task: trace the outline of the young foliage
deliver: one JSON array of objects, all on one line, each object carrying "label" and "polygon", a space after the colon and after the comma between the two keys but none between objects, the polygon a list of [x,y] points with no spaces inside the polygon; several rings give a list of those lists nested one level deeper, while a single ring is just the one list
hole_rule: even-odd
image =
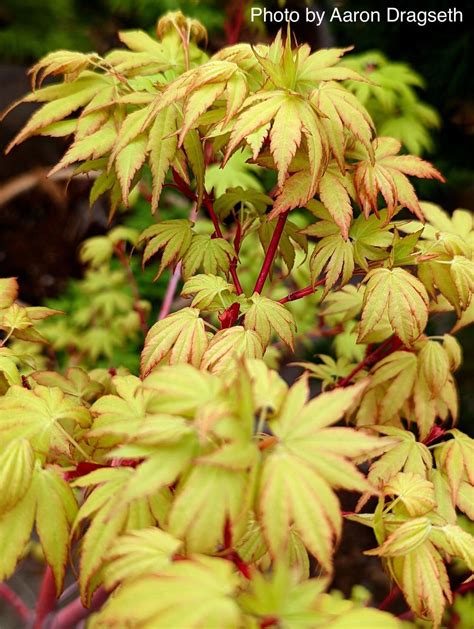
[{"label": "young foliage", "polygon": [[[450,217],[439,207],[419,200],[409,177],[444,180],[438,169],[414,155],[399,155],[402,142],[379,130],[368,111],[372,98],[387,107],[396,97],[352,68],[347,49],[312,50],[305,44],[293,47],[291,32],[267,44],[229,46],[210,56],[197,46],[207,36],[202,25],[176,11],[158,21],[156,39],[138,30],[120,33],[121,48],[103,56],[62,51],[48,55],[32,69],[33,92],[20,101],[41,104],[9,147],[37,134],[71,138],[68,150],[51,172],[73,165],[75,174],[92,173],[91,201],[108,192],[112,214],[143,192],[151,205],[147,226],[118,225],[82,244],[80,256],[89,269],[79,285],[88,302],[69,317],[40,323],[58,310],[20,304],[15,278],[0,279],[0,578],[9,579],[36,534],[48,567],[43,592],[61,593],[69,558],[76,572],[81,599],[59,610],[52,624],[75,627],[77,609],[94,608],[88,627],[188,627],[402,627],[396,616],[328,592],[345,517],[374,529],[374,555],[403,594],[411,615],[441,628],[446,607],[471,585],[473,537],[458,524],[458,511],[473,519],[474,477],[472,439],[454,427],[459,411],[454,373],[463,359],[455,333],[473,321],[474,263],[472,214],[460,208]],[[156,277],[170,275],[157,321],[148,328],[150,305],[142,298],[134,275],[140,246],[143,266],[159,257]],[[312,349],[311,338],[333,338],[317,362],[296,363],[307,371],[291,387],[277,371],[291,353]],[[111,355],[141,330],[140,377],[111,362]],[[65,373],[58,371],[55,356],[35,349],[52,337],[53,348],[68,355]],[[429,317],[448,311],[451,329],[432,337]],[[338,491],[361,493],[355,513],[342,513]],[[407,99],[415,78],[404,71],[402,92]],[[323,393],[309,387],[309,377],[320,381]],[[173,299],[181,277],[183,302]],[[52,76],[63,79],[42,87],[42,79]],[[100,357],[110,368],[90,369]]]}]

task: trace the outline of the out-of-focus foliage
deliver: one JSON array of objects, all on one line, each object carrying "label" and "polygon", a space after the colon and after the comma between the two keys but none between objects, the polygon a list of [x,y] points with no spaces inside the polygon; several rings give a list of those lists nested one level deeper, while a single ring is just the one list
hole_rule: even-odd
[{"label": "out-of-focus foliage", "polygon": [[408,152],[418,155],[433,149],[432,130],[440,126],[440,117],[433,108],[419,99],[416,89],[424,87],[423,78],[406,64],[389,61],[380,51],[371,51],[358,55],[353,55],[346,65],[367,76],[371,83],[348,82],[348,87],[365,106],[371,115],[379,134],[383,136],[389,136],[399,139]]},{"label": "out-of-focus foliage", "polygon": [[[86,2],[79,0],[2,0],[0,8],[0,54],[3,60],[14,62],[27,62],[58,49],[74,49],[86,52],[92,49],[107,47],[114,39],[117,26],[149,28],[156,20],[156,15],[176,8],[176,3],[171,0],[103,0],[99,2]],[[183,0],[179,6],[187,14],[201,19],[211,32],[222,31],[225,14],[221,6],[214,0]]]}]

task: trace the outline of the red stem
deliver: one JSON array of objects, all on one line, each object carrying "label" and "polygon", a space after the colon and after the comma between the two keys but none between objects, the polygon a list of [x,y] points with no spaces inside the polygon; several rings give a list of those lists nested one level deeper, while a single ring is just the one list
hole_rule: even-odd
[{"label": "red stem", "polygon": [[461,595],[474,589],[474,580],[473,582],[472,580],[465,583],[462,583],[453,593],[454,596]]},{"label": "red stem", "polygon": [[365,357],[352,371],[348,376],[339,380],[336,386],[339,387],[346,387],[358,373],[366,367],[371,366],[387,355],[395,351],[401,347],[402,343],[399,338],[393,335],[372,352]]},{"label": "red stem", "polygon": [[26,624],[30,623],[31,617],[31,611],[22,600],[8,585],[4,583],[0,583],[0,598],[4,600],[11,608],[15,610],[20,619]]},{"label": "red stem", "polygon": [[[214,226],[215,233],[219,238],[223,238],[223,234],[221,230],[217,216],[215,213],[212,201],[210,197],[206,193],[203,201],[205,206],[208,211]],[[243,294],[243,290],[238,277],[237,273],[236,266],[231,263],[229,269],[233,282],[235,286],[237,295]],[[236,250],[236,256],[238,253]]]},{"label": "red stem", "polygon": [[285,297],[279,300],[279,303],[283,304],[289,302],[297,300],[314,293],[316,288],[320,286],[325,283],[325,277],[317,282],[313,285],[308,286],[304,288],[291,293]]},{"label": "red stem", "polygon": [[203,201],[208,211],[214,226],[215,233],[219,238],[223,238],[223,236],[219,223],[217,216],[214,210],[212,201],[208,195],[205,195]]},{"label": "red stem", "polygon": [[236,233],[234,238],[233,245],[235,252],[236,256],[231,260],[229,270],[234,282],[234,284],[236,287],[236,291],[238,291],[237,284],[240,288],[240,292],[237,292],[237,294],[242,294],[242,290],[237,274],[237,265],[239,252],[240,250],[242,234],[241,222],[237,220],[236,225]]},{"label": "red stem", "polygon": [[179,281],[181,273],[181,269],[182,265],[181,262],[178,262],[170,279],[168,283],[166,291],[158,317],[158,320],[162,320],[164,318],[169,314]]},{"label": "red stem", "polygon": [[401,592],[398,586],[393,586],[388,595],[385,598],[380,604],[378,607],[379,610],[385,610],[390,607],[393,602],[397,599]]},{"label": "red stem", "polygon": [[108,597],[108,594],[104,588],[100,587],[94,595],[93,595],[90,608],[86,608],[83,606],[80,598],[76,599],[57,613],[51,624],[50,629],[73,629],[82,620],[88,617],[92,612],[96,611],[104,604]]},{"label": "red stem", "polygon": [[50,566],[47,564],[44,574],[40,589],[39,595],[36,608],[36,615],[34,625],[34,629],[41,629],[43,622],[50,612],[54,610],[56,606],[57,597],[56,596],[56,588],[54,574]]},{"label": "red stem", "polygon": [[[224,238],[217,216],[215,213],[212,200],[206,192],[204,196],[203,202],[207,209],[214,226],[216,236],[220,238]],[[186,196],[194,201],[197,201],[197,197],[190,189],[186,183],[178,174],[174,172],[173,175],[177,188]],[[229,270],[238,295],[242,294],[243,292],[236,270],[236,266],[231,264]]]},{"label": "red stem", "polygon": [[237,2],[231,3],[228,9],[228,17],[224,25],[224,28],[226,33],[227,45],[233,45],[239,41],[240,35],[244,20],[246,0],[237,0]]},{"label": "red stem", "polygon": [[255,285],[254,292],[261,293],[272,266],[278,247],[280,240],[286,221],[289,212],[288,211],[279,215],[279,217],[276,225],[268,248],[264,260],[261,270]]}]

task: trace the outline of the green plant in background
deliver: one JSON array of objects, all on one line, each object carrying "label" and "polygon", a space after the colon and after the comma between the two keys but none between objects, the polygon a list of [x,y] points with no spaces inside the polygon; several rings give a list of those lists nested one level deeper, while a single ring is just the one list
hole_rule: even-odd
[{"label": "green plant in background", "polygon": [[[89,266],[83,279],[72,282],[68,292],[61,298],[53,302],[56,308],[66,310],[67,317],[50,321],[41,327],[42,332],[51,343],[52,348],[57,352],[66,352],[68,364],[96,365],[105,360],[109,364],[121,364],[133,370],[138,368],[134,351],[138,345],[139,332],[146,334],[150,306],[149,302],[140,298],[125,249],[126,243],[134,244],[138,235],[133,229],[119,226],[111,230],[105,235],[88,239],[84,242],[81,252],[81,260]],[[111,268],[111,261],[114,253],[122,263],[121,268]]]},{"label": "green plant in background", "polygon": [[[100,2],[84,2],[80,0],[43,0],[39,3],[35,0],[3,0],[0,9],[0,54],[3,60],[19,62],[27,62],[57,49],[74,49],[86,52],[97,47],[108,46],[107,37],[113,38],[118,24],[147,28],[155,22],[157,13],[165,12],[173,9],[176,4],[173,0],[104,0]],[[211,32],[222,31],[225,14],[218,3],[213,1],[183,0],[180,4],[183,11],[190,15],[198,14]],[[98,38],[98,33],[102,33],[102,39]]]},{"label": "green plant in background", "polygon": [[[138,30],[119,34],[126,47],[103,56],[62,51],[48,55],[32,68],[33,92],[21,101],[42,103],[10,147],[32,135],[72,136],[71,146],[53,171],[72,165],[95,176],[90,198],[110,194],[112,214],[150,181],[151,221],[143,230],[123,225],[84,243],[82,257],[92,268],[81,289],[92,286],[95,296],[79,318],[85,336],[98,313],[120,339],[130,331],[123,318],[137,331],[147,312],[130,267],[129,246],[143,247],[143,265],[155,261],[154,277],[172,272],[157,322],[149,328],[140,356],[140,377],[121,369],[87,369],[93,355],[83,353],[66,372],[31,367],[16,339],[39,342],[35,320],[57,312],[18,305],[16,280],[7,277],[0,285],[0,327],[5,333],[0,350],[3,394],[0,398],[0,579],[10,578],[35,527],[47,564],[34,622],[41,628],[50,613],[55,627],[73,627],[85,618],[90,629],[115,626],[152,627],[403,627],[396,615],[372,607],[366,593],[356,591],[350,600],[330,590],[336,550],[346,518],[374,530],[374,547],[365,553],[379,558],[394,586],[390,599],[402,594],[408,607],[403,617],[437,628],[452,615],[466,613],[458,599],[472,587],[473,539],[459,513],[474,520],[474,441],[454,426],[459,413],[454,375],[463,358],[455,332],[472,321],[474,282],[474,217],[462,208],[449,217],[436,205],[420,202],[408,177],[444,180],[431,164],[413,155],[400,155],[401,142],[377,134],[369,111],[343,83],[367,79],[341,61],[345,49],[323,49],[314,53],[304,44],[295,49],[279,34],[270,45],[232,45],[209,57],[197,45],[207,37],[202,24],[173,12],[157,22],[157,40]],[[290,387],[274,367],[292,361],[295,345],[315,334],[334,338],[334,354],[303,365],[305,373]],[[77,579],[80,599],[56,609],[70,557],[78,556]],[[342,489],[360,494],[355,512],[343,513],[336,492]],[[441,311],[454,321],[442,336],[430,334],[431,319]],[[128,279],[130,294],[115,291],[112,278]],[[182,277],[182,300],[172,313],[173,293]],[[308,378],[319,380],[323,392],[312,398]],[[64,80],[41,88],[41,81],[52,74]],[[114,254],[122,266],[120,277],[109,265]],[[257,181],[255,166],[270,173]],[[15,600],[27,622],[31,613]]]},{"label": "green plant in background", "polygon": [[418,155],[426,151],[433,151],[432,130],[440,127],[440,119],[435,109],[420,100],[415,88],[424,88],[423,78],[405,63],[389,61],[380,51],[371,51],[356,55],[352,55],[346,65],[370,79],[371,83],[348,81],[347,86],[368,110],[380,135],[397,138],[409,152]]}]

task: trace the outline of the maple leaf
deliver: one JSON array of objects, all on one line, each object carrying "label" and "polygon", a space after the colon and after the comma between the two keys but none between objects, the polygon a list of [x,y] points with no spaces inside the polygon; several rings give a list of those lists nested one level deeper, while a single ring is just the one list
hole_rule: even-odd
[{"label": "maple leaf", "polygon": [[237,207],[251,212],[258,215],[264,214],[267,207],[272,204],[272,199],[267,195],[252,189],[245,189],[240,187],[227,188],[225,193],[217,197],[214,203],[214,209],[219,218],[223,219],[227,218],[233,209]]},{"label": "maple leaf", "polygon": [[199,310],[216,311],[224,310],[230,306],[234,300],[233,293],[235,293],[235,289],[234,285],[227,282],[221,277],[209,274],[200,274],[192,277],[185,282],[181,294],[184,296],[194,295],[191,305],[192,308],[198,308]]},{"label": "maple leaf", "polygon": [[129,195],[132,184],[138,176],[138,172],[144,163],[148,152],[148,145],[149,141],[146,133],[142,132],[131,141],[122,149],[118,153],[115,160],[115,166],[118,180],[120,183],[123,203],[127,208],[128,204]]},{"label": "maple leaf", "polygon": [[253,330],[247,330],[241,326],[234,326],[219,331],[211,340],[206,350],[202,356],[201,368],[210,370],[212,372],[221,372],[229,369],[233,366],[235,359],[243,356],[249,358],[263,358],[264,346],[263,341],[257,332]]},{"label": "maple leaf", "polygon": [[36,495],[36,529],[47,563],[51,566],[55,579],[57,596],[61,593],[63,585],[69,553],[70,536],[72,528],[78,509],[76,499],[71,488],[55,469],[40,469],[36,471],[34,478],[34,491]]},{"label": "maple leaf", "polygon": [[48,173],[50,176],[69,165],[79,161],[96,159],[108,155],[117,139],[117,130],[112,120],[110,120],[93,133],[84,137],[80,137],[75,140],[63,157]]},{"label": "maple leaf", "polygon": [[119,618],[120,623],[146,625],[158,627],[185,626],[191,629],[197,629],[203,626],[224,626],[230,629],[236,629],[241,626],[241,612],[233,597],[240,581],[233,571],[232,564],[224,559],[196,555],[190,559],[183,560],[157,570],[153,575],[140,577],[121,586],[116,593],[90,621],[91,629],[96,629],[116,623]]},{"label": "maple leaf", "polygon": [[153,179],[152,182],[152,194],[151,207],[153,213],[156,210],[161,193],[166,174],[176,154],[178,142],[176,133],[177,127],[177,113],[175,107],[170,107],[158,113],[150,129],[148,136],[148,141],[149,161]]},{"label": "maple leaf", "polygon": [[36,504],[36,498],[34,490],[31,486],[22,499],[18,501],[14,507],[0,516],[0,579],[3,581],[9,578],[15,570],[16,565],[24,551],[25,547],[31,536],[35,516]]},{"label": "maple leaf", "polygon": [[156,276],[157,279],[166,267],[173,264],[182,259],[189,248],[191,244],[193,235],[192,232],[193,223],[187,219],[172,219],[160,222],[147,228],[141,233],[139,242],[148,241],[143,254],[143,262],[144,264],[159,251],[162,250],[162,256],[159,269]]},{"label": "maple leaf", "polygon": [[30,375],[33,382],[44,386],[55,386],[59,388],[66,394],[83,402],[89,403],[93,402],[96,398],[104,392],[104,388],[102,384],[91,378],[87,372],[78,367],[71,367],[66,370],[64,375],[51,371],[38,371]]},{"label": "maple leaf", "polygon": [[390,230],[391,225],[387,223],[387,210],[380,211],[378,216],[372,215],[367,218],[361,215],[354,220],[350,227],[349,235],[353,246],[354,258],[355,262],[366,271],[370,270],[367,262],[371,261],[384,260],[387,256],[387,248],[392,245],[394,236]]},{"label": "maple leaf", "polygon": [[185,308],[166,317],[152,326],[147,334],[141,358],[141,371],[144,376],[148,375],[154,367],[164,361],[174,364],[184,362],[188,362],[196,366],[199,365],[208,345],[208,341],[204,321],[199,315],[199,311],[195,308]]},{"label": "maple leaf", "polygon": [[431,295],[436,299],[436,293],[435,289],[436,287],[452,306],[455,310],[458,317],[469,308],[474,287],[474,263],[469,259],[460,255],[440,255],[438,257],[439,261],[422,262],[419,266],[418,271],[418,275]]},{"label": "maple leaf", "polygon": [[122,503],[123,490],[133,475],[133,469],[124,467],[110,467],[96,470],[72,482],[72,487],[95,487],[80,508],[73,524],[73,533],[87,519],[91,518],[91,523],[83,538],[80,563],[81,567],[79,582],[83,604],[87,606],[95,589],[99,586],[103,578],[102,567],[108,552],[118,536],[130,529],[148,528],[164,521],[170,502],[169,493],[165,490],[156,492],[153,497]]},{"label": "maple leaf", "polygon": [[315,236],[320,239],[313,250],[310,259],[310,266],[311,280],[314,285],[324,270],[326,272],[324,297],[340,277],[342,285],[348,282],[354,272],[354,251],[352,243],[344,239],[339,227],[334,220],[327,209],[319,202],[312,200],[305,205],[319,220],[305,228],[301,233],[311,236]]},{"label": "maple leaf", "polygon": [[[329,149],[327,137],[318,115],[306,99],[288,92],[284,89],[276,89],[251,95],[243,104],[241,112],[233,125],[225,157],[226,162],[235,150],[248,136],[272,123],[270,134],[270,151],[277,167],[280,193],[274,205],[271,218],[284,211],[302,205],[314,195],[320,179],[326,168],[329,157]],[[301,142],[305,138],[305,150],[309,167],[303,174],[299,173],[285,180],[291,162]],[[261,143],[253,153],[254,160],[259,155]]]},{"label": "maple leaf", "polygon": [[[353,371],[355,365],[346,358],[338,358],[337,360],[327,355],[319,354],[314,357],[322,361],[317,363],[313,362],[296,362],[292,365],[304,368],[308,373],[308,378],[315,378],[322,381],[322,389],[324,390],[333,385],[337,384],[338,381],[347,376]],[[361,378],[366,376],[366,371],[362,370],[358,374]]]},{"label": "maple leaf", "polygon": [[366,288],[363,299],[363,306],[359,334],[359,342],[363,341],[377,322],[387,313],[392,329],[405,344],[410,345],[418,338],[425,328],[427,321],[429,300],[425,289],[421,282],[406,271],[400,268],[389,269],[382,268],[371,271],[365,278]]},{"label": "maple leaf", "polygon": [[[384,487],[402,471],[406,474],[414,474],[422,478],[426,477],[433,464],[433,460],[429,449],[422,443],[417,441],[413,433],[394,426],[372,426],[371,429],[386,436],[390,439],[385,446],[381,445],[385,451],[379,459],[371,464],[368,476],[369,481],[375,486]],[[368,494],[359,501],[359,507],[367,500]]]},{"label": "maple leaf", "polygon": [[319,185],[319,195],[322,202],[340,229],[344,239],[347,240],[353,212],[350,197],[351,185],[346,176],[342,175],[335,167],[329,166],[322,178]]},{"label": "maple leaf", "polygon": [[236,257],[235,251],[231,244],[221,237],[212,238],[210,235],[202,234],[193,235],[191,243],[183,257],[183,276],[187,279],[193,275],[198,269],[202,268],[205,274],[215,274],[220,270],[224,272],[228,271],[231,260]]},{"label": "maple leaf", "polygon": [[110,260],[113,254],[113,242],[106,236],[97,236],[95,237],[89,238],[82,243],[80,250],[80,258],[82,263],[91,265],[93,267],[99,267]]},{"label": "maple leaf", "polygon": [[171,562],[174,554],[181,548],[182,542],[164,531],[154,527],[132,531],[117,538],[110,548],[108,555],[108,561],[105,571],[104,584],[109,589],[115,588],[119,583],[159,571]]},{"label": "maple leaf", "polygon": [[86,69],[93,61],[95,56],[93,53],[85,54],[78,52],[63,50],[59,50],[48,54],[33,66],[28,72],[31,76],[32,85],[40,87],[44,80],[49,76],[54,76],[60,74],[66,74],[74,79],[81,71]]},{"label": "maple leaf", "polygon": [[[340,235],[328,236],[321,239],[313,250],[310,260],[310,265],[311,281],[314,286],[322,273],[325,272],[325,284],[324,297],[339,279],[341,279],[341,287],[351,279],[354,269],[354,262],[353,249],[351,243],[347,241]],[[309,227],[304,233],[311,233]]]},{"label": "maple leaf", "polygon": [[449,358],[446,351],[442,345],[432,340],[428,340],[423,346],[418,355],[419,366],[422,371],[427,384],[433,395],[438,396],[446,385],[450,372]]},{"label": "maple leaf", "polygon": [[159,366],[144,380],[143,387],[145,391],[150,389],[152,396],[154,412],[169,413],[189,418],[194,418],[200,408],[219,401],[224,394],[223,381],[210,373],[199,370],[187,364],[181,364],[170,366]]},{"label": "maple leaf", "polygon": [[90,415],[87,409],[71,398],[67,398],[59,388],[38,386],[32,391],[19,386],[13,386],[0,400],[0,432],[5,444],[14,439],[24,438],[29,441],[36,454],[43,458],[54,452],[71,457],[75,448],[84,457],[84,451],[74,438],[75,427],[87,427],[90,423]]},{"label": "maple leaf", "polygon": [[16,278],[2,278],[0,281],[0,309],[6,308],[12,305],[18,295],[19,286]]},{"label": "maple leaf", "polygon": [[35,327],[35,322],[57,314],[63,314],[59,311],[40,306],[32,307],[24,307],[15,302],[9,306],[0,310],[0,329],[7,333],[3,343],[11,336],[26,341],[44,343],[46,340],[38,331]]},{"label": "maple leaf", "polygon": [[277,563],[270,574],[264,575],[260,573],[253,575],[250,586],[239,598],[239,603],[247,614],[261,620],[261,624],[273,620],[283,626],[296,626],[300,629],[313,629],[327,627],[334,629],[342,629],[352,627],[384,627],[395,629],[400,628],[400,622],[392,615],[372,609],[360,608],[347,600],[339,599],[324,592],[328,582],[322,578],[299,581],[297,572],[289,570],[283,563]]},{"label": "maple leaf", "polygon": [[[26,544],[30,538],[34,523],[47,563],[51,566],[54,576],[56,591],[58,597],[62,590],[68,556],[72,524],[77,512],[77,502],[71,489],[55,469],[42,469],[38,462],[33,466],[32,452],[25,458],[24,442],[20,442],[21,446],[14,449],[22,458],[16,461],[15,477],[11,475],[11,466],[2,472],[21,485],[10,488],[6,495],[2,507],[9,506],[7,501],[10,500],[10,508],[0,512],[0,579],[8,578],[13,572],[24,551]],[[4,463],[8,464],[8,458],[3,456]],[[12,446],[8,449],[12,452]]]},{"label": "maple leaf", "polygon": [[84,106],[103,89],[113,85],[113,79],[109,76],[91,72],[86,70],[73,81],[49,86],[36,90],[11,106],[8,111],[20,103],[37,102],[47,102],[41,108],[36,111],[25,126],[10,143],[6,150],[9,151],[16,145],[33,135],[41,134],[43,129],[52,123],[62,120],[79,108]]},{"label": "maple leaf", "polygon": [[364,146],[370,157],[373,150],[371,142],[374,131],[374,126],[369,114],[356,98],[345,87],[329,80],[313,90],[311,97],[311,104],[327,116],[327,123],[323,121],[323,125],[327,129],[332,150],[341,168],[343,162],[342,155],[344,143],[344,128],[348,129]]},{"label": "maple leaf", "polygon": [[392,138],[380,137],[373,141],[373,147],[375,162],[371,162],[369,154],[358,163],[355,170],[354,182],[359,202],[366,217],[368,217],[372,209],[376,214],[378,210],[377,199],[380,191],[387,205],[389,218],[394,215],[397,204],[410,209],[420,220],[424,220],[423,213],[413,187],[406,175],[410,175],[425,178],[434,178],[443,182],[444,178],[432,165],[418,157],[409,155],[397,155],[401,147],[401,143]]},{"label": "maple leaf", "polygon": [[96,429],[117,424],[129,425],[140,421],[155,412],[155,405],[158,395],[151,389],[145,388],[141,380],[135,376],[129,375],[125,376],[115,376],[112,381],[114,389],[114,394],[104,395],[94,402],[91,408],[91,411],[94,417],[93,428]]},{"label": "maple leaf", "polygon": [[[391,508],[394,509],[393,504],[396,502],[397,513],[407,514],[412,517],[416,517],[421,516],[432,510],[436,505],[434,489],[434,485],[424,477],[418,474],[403,472],[398,472],[384,487],[384,494],[396,496]],[[400,509],[403,505],[403,510]]]},{"label": "maple leaf", "polygon": [[357,491],[371,491],[371,487],[350,461],[353,457],[366,455],[378,445],[378,440],[348,428],[327,428],[331,424],[336,423],[360,395],[366,383],[320,395],[307,403],[309,393],[307,379],[303,378],[291,388],[277,416],[270,421],[271,430],[276,439],[274,446],[267,449],[261,475],[258,503],[258,516],[272,556],[278,557],[288,544],[288,532],[292,523],[308,550],[315,556],[326,571],[331,573],[332,567],[331,557],[334,541],[338,539],[341,531],[341,515],[338,502],[332,488],[344,488]]},{"label": "maple leaf", "polygon": [[2,515],[11,509],[21,500],[28,490],[31,484],[34,467],[34,453],[29,442],[25,439],[15,439],[6,445],[0,455],[0,467],[1,471],[0,482],[0,513]]},{"label": "maple leaf", "polygon": [[471,550],[474,538],[455,525],[446,525],[444,521],[427,516],[401,521],[377,549],[365,552],[365,554],[383,556],[388,562],[390,571],[401,589],[408,603],[418,617],[432,621],[434,627],[440,627],[445,605],[453,601],[448,576],[441,552],[467,561],[468,565],[472,565],[474,561]]},{"label": "maple leaf", "polygon": [[474,487],[474,469],[472,462],[474,459],[474,440],[457,429],[453,429],[448,432],[453,438],[439,445],[435,448],[435,456],[437,464],[437,468],[441,470],[447,479],[454,504],[457,501],[460,487],[464,481]]},{"label": "maple leaf", "polygon": [[264,345],[267,346],[271,339],[272,333],[276,335],[291,348],[293,348],[294,334],[296,326],[293,316],[283,305],[270,299],[254,293],[247,303],[241,306],[241,311],[245,313],[244,320],[244,325],[245,329],[255,330],[261,338]]},{"label": "maple leaf", "polygon": [[386,417],[394,417],[400,410],[413,391],[418,371],[418,361],[416,355],[410,352],[401,350],[394,352],[376,364],[371,373],[373,374],[368,389],[369,391],[374,388],[384,384],[380,402],[378,415]]},{"label": "maple leaf", "polygon": [[[176,537],[183,540],[188,553],[200,552],[211,553],[224,543],[224,533],[227,521],[234,531],[240,520],[247,520],[246,497],[248,490],[249,479],[245,468],[257,463],[258,453],[257,445],[249,444],[248,452],[242,457],[242,445],[238,443],[236,448],[228,447],[197,460],[189,475],[179,487],[170,512],[167,530]],[[216,501],[209,502],[209,491],[216,497]],[[232,465],[237,465],[238,469],[231,469]]]},{"label": "maple leaf", "polygon": [[357,287],[349,284],[338,290],[331,292],[325,299],[323,312],[324,316],[334,317],[343,322],[354,319],[359,314],[362,307],[362,291],[358,290]]}]

